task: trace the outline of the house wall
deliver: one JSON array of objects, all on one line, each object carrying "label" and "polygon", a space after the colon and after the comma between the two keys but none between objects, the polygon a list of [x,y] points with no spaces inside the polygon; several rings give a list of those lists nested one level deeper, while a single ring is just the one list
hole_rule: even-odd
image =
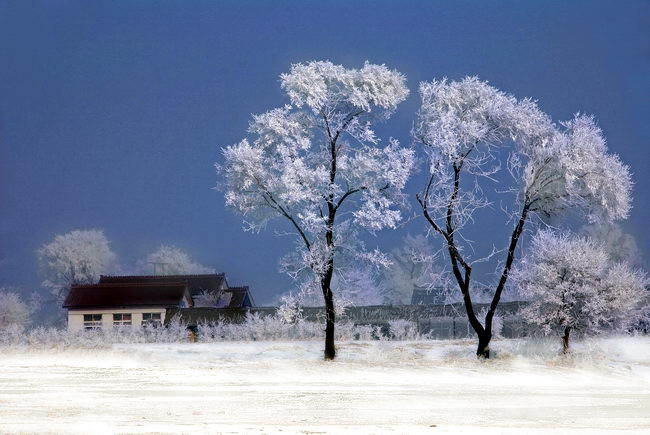
[{"label": "house wall", "polygon": [[162,307],[153,307],[151,308],[138,308],[116,309],[88,310],[68,310],[68,330],[73,331],[83,330],[84,324],[83,318],[84,314],[102,314],[102,329],[113,328],[113,314],[122,313],[132,313],[131,328],[140,328],[142,324],[142,313],[161,313],[161,322],[165,322],[166,309]]}]

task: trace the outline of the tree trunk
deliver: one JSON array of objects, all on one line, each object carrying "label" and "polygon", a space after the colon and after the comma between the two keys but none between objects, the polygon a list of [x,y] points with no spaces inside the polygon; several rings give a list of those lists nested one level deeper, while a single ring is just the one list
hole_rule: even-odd
[{"label": "tree trunk", "polygon": [[564,331],[564,335],[562,337],[562,343],[563,347],[562,350],[562,354],[568,354],[569,352],[569,343],[571,327],[566,327]]},{"label": "tree trunk", "polygon": [[485,324],[483,333],[477,330],[479,337],[479,342],[476,355],[480,358],[490,358],[489,346],[492,336],[492,329],[493,319],[508,278],[514,259],[517,245],[527,219],[530,203],[526,198],[520,218],[512,233],[505,265],[503,270],[488,311],[485,318]]},{"label": "tree trunk", "polygon": [[331,263],[322,279],[321,284],[324,298],[326,314],[326,330],[324,356],[324,360],[333,360],[336,355],[334,336],[335,328],[335,314],[333,296],[331,289],[331,282],[333,274],[333,264]]},{"label": "tree trunk", "polygon": [[324,360],[333,360],[336,355],[335,343],[334,339],[335,325],[335,316],[333,300],[331,292],[330,291],[329,297],[325,296],[326,310],[326,332],[325,341]]},{"label": "tree trunk", "polygon": [[478,358],[482,358],[489,359],[490,355],[489,345],[492,337],[491,333],[485,332],[483,334],[479,334],[479,341],[476,354]]}]

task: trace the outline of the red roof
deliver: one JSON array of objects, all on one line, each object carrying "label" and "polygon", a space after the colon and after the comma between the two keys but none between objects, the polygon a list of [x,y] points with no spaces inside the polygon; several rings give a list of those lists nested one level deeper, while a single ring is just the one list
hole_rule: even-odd
[{"label": "red roof", "polygon": [[84,285],[72,286],[70,291],[62,307],[71,309],[82,308],[148,306],[179,307],[185,298],[190,298],[187,283],[169,282],[156,282],[154,283],[103,283],[92,285]]}]

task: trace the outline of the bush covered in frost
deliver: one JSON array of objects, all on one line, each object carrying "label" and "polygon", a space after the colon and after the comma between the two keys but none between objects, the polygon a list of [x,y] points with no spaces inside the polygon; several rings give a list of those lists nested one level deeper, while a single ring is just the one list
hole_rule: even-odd
[{"label": "bush covered in frost", "polygon": [[185,325],[175,322],[164,328],[158,328],[145,326],[141,328],[119,327],[112,328],[75,331],[69,331],[64,328],[54,328],[38,327],[25,332],[17,328],[8,328],[0,330],[0,346],[21,346],[46,347],[71,347],[100,348],[119,343],[175,343],[188,341],[189,333]]},{"label": "bush covered in frost", "polygon": [[[248,313],[244,321],[240,323],[217,322],[198,325],[198,340],[202,342],[233,341],[254,341],[319,340],[323,338],[324,330],[322,322],[307,321],[299,317],[289,322],[282,316],[263,316],[258,313]],[[336,331],[336,339],[345,341],[362,340],[408,340],[423,339],[428,337],[419,334],[415,322],[401,320],[397,321],[391,321],[387,328],[376,325],[356,325],[351,322],[340,322]]]},{"label": "bush covered in frost", "polygon": [[394,320],[389,322],[389,335],[390,339],[395,340],[414,340],[426,338],[426,336],[421,335],[418,330],[417,325],[414,321],[403,320],[399,320]]},{"label": "bush covered in frost", "polygon": [[[0,346],[69,347],[100,348],[114,344],[143,343],[180,343],[190,341],[191,332],[184,323],[173,321],[165,327],[154,327],[146,326],[141,328],[117,327],[106,329],[71,331],[65,329],[40,327],[25,331],[20,328],[5,328],[0,331]],[[297,319],[289,323],[282,316],[263,316],[249,313],[242,323],[221,322],[206,324],[199,324],[195,332],[197,341],[202,342],[241,341],[280,341],[303,340],[322,340],[324,333],[323,323]],[[345,341],[362,340],[412,340],[428,338],[417,333],[417,325],[413,322],[401,320],[390,322],[387,328],[374,325],[356,325],[350,322],[342,322],[336,330],[337,339]]]}]

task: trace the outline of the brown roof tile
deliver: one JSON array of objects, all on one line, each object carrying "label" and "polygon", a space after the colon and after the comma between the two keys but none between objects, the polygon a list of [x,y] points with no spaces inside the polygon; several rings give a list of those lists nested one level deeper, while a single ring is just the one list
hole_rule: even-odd
[{"label": "brown roof tile", "polygon": [[82,308],[149,306],[178,307],[182,302],[185,296],[189,296],[187,284],[174,282],[156,282],[154,283],[103,283],[92,285],[86,285],[72,286],[70,291],[64,302],[63,307],[71,309]]},{"label": "brown roof tile", "polygon": [[218,274],[177,275],[145,275],[123,276],[109,276],[101,275],[99,283],[157,283],[162,282],[187,283],[192,296],[196,296],[205,290],[210,292],[219,291],[224,284],[227,289],[228,285],[224,273]]}]

